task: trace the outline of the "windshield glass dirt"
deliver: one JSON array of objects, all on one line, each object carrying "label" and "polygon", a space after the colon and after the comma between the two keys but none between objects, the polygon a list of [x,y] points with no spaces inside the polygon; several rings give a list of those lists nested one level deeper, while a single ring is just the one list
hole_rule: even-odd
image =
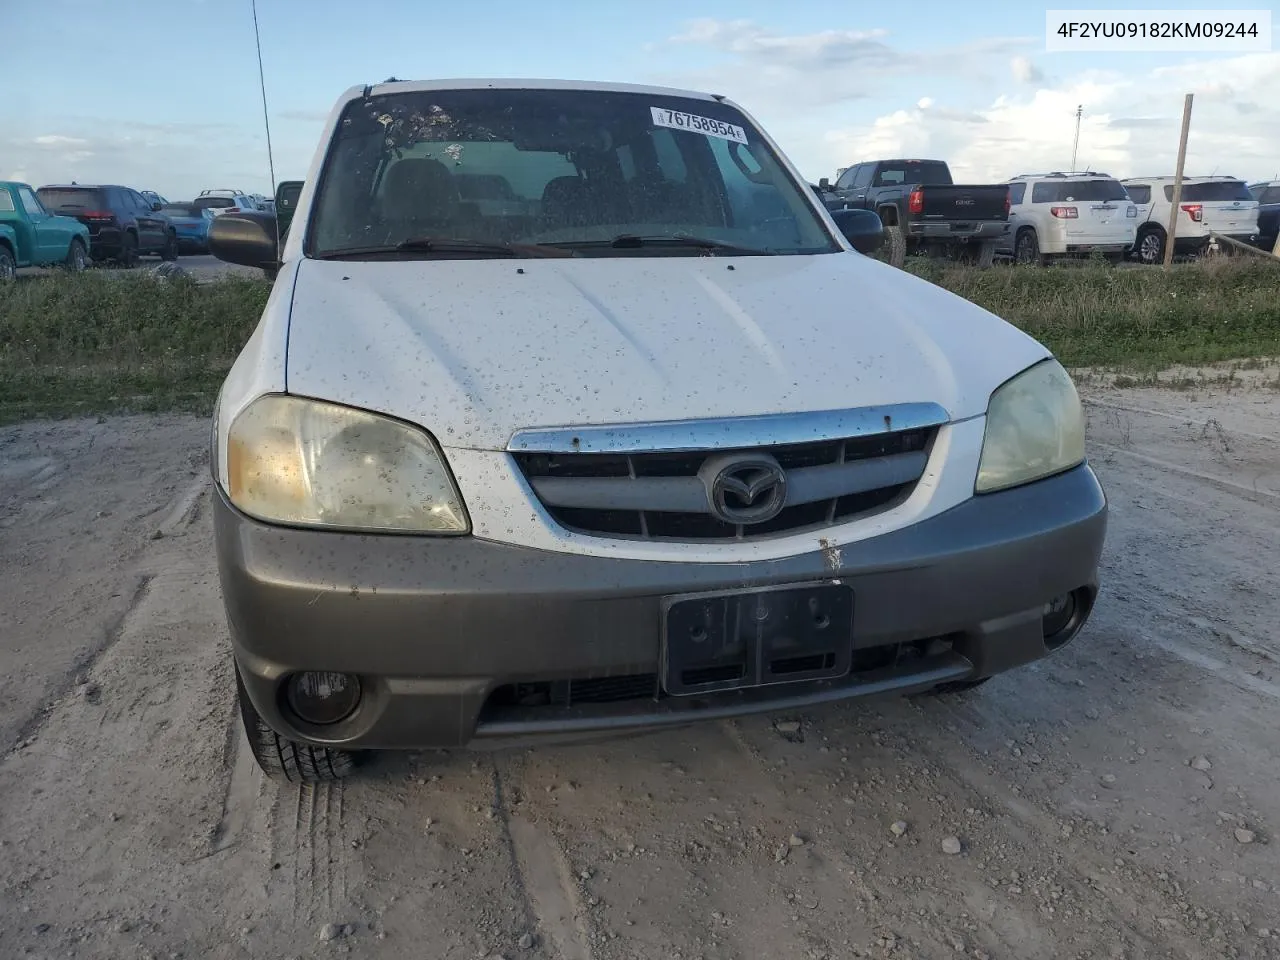
[{"label": "windshield glass dirt", "polygon": [[812,206],[755,129],[738,110],[718,102],[643,93],[571,90],[477,89],[390,94],[348,104],[326,159],[310,226],[308,252],[314,256],[337,255],[346,250],[394,249],[398,244],[428,236],[490,244],[562,244],[600,255],[640,256],[708,253],[709,246],[609,245],[616,238],[684,236],[752,251],[787,254],[839,251]]}]

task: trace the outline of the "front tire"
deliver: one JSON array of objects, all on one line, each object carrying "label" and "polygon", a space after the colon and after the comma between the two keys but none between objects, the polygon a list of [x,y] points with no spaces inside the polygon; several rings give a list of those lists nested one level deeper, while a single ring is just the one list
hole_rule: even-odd
[{"label": "front tire", "polygon": [[74,238],[71,242],[67,257],[64,262],[65,267],[69,273],[82,273],[88,266],[88,256],[83,243],[79,238]]},{"label": "front tire", "polygon": [[242,722],[252,755],[264,772],[272,778],[292,783],[322,783],[336,781],[349,775],[356,768],[358,755],[349,751],[307,745],[282,736],[270,728],[250,701],[237,665],[236,670],[237,697]]}]

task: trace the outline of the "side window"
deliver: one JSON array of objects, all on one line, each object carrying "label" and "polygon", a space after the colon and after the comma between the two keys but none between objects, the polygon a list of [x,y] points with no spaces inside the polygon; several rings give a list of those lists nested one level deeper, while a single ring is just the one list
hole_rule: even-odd
[{"label": "side window", "polygon": [[1147,185],[1131,184],[1133,185],[1126,185],[1126,191],[1133,203],[1140,205],[1144,205],[1149,203],[1151,199],[1151,187]]},{"label": "side window", "polygon": [[854,188],[864,188],[870,185],[875,168],[873,164],[863,164],[858,167],[856,176],[854,177],[853,184]]},{"label": "side window", "polygon": [[12,197],[8,189],[0,189],[0,213],[7,212],[15,212],[15,207]]},{"label": "side window", "polygon": [[870,168],[870,165],[863,164],[859,164],[846,169],[839,177],[836,183],[836,188],[840,190],[845,190],[850,189],[855,185],[855,181],[862,170]]},{"label": "side window", "polygon": [[151,212],[151,205],[146,199],[136,192],[130,190],[130,195],[136,208],[141,212]]},{"label": "side window", "polygon": [[[43,207],[38,198],[27,188],[21,186],[18,190],[20,200],[27,214],[34,217],[42,217],[47,216],[47,212]],[[4,195],[7,196],[7,190]]]},{"label": "side window", "polygon": [[1166,202],[1172,202],[1173,194],[1173,185],[1165,185],[1163,189]]},{"label": "side window", "polygon": [[1033,185],[1032,192],[1032,203],[1050,203],[1056,201],[1059,197],[1060,188],[1058,184],[1049,182],[1040,182]]},{"label": "side window", "polygon": [[1019,205],[1023,203],[1025,195],[1026,185],[1025,181],[1010,185],[1009,189],[1011,205]]},{"label": "side window", "polygon": [[1263,193],[1260,202],[1270,204],[1280,203],[1280,186],[1273,186],[1266,189]]}]

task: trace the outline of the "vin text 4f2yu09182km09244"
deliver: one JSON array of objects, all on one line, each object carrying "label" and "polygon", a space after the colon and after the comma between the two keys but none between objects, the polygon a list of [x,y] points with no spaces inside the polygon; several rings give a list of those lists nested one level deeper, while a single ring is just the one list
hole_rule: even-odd
[{"label": "vin text 4f2yu09182km09244", "polygon": [[1075,638],[1093,606],[1108,507],[1085,457],[1083,410],[1072,381],[1044,346],[977,306],[867,256],[883,236],[871,210],[827,210],[753,118],[723,97],[658,88],[544,81],[458,80],[354,87],[334,106],[281,250],[269,213],[224,213],[210,227],[210,247],[221,259],[278,272],[264,315],[222,388],[215,417],[216,545],[246,733],[266,770],[297,781],[341,777],[367,749],[428,747],[655,727],[874,694],[964,687],[1054,651]]}]

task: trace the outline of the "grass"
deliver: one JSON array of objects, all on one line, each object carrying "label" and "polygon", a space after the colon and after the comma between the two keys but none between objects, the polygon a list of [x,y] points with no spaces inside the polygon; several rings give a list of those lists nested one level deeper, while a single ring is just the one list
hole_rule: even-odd
[{"label": "grass", "polygon": [[270,290],[268,282],[254,278],[231,277],[203,285],[186,278],[163,279],[145,275],[117,277],[91,272],[77,276],[59,275],[34,278],[0,287],[0,421],[114,410],[182,410],[206,413],[233,360],[258,321]]},{"label": "grass", "polygon": [[[230,277],[206,283],[139,275],[119,277],[92,272],[78,276],[52,275],[0,286],[0,421],[124,410],[177,410],[207,413],[220,383],[261,314],[271,286],[258,278]],[[1251,257],[1173,266],[1172,270],[1116,268],[1095,264],[1049,269],[998,266],[986,271],[913,258],[906,269],[1000,315],[1045,343],[1070,367],[1108,368],[1133,375],[1137,383],[1152,371],[1177,366],[1280,354],[1280,265]]]}]

